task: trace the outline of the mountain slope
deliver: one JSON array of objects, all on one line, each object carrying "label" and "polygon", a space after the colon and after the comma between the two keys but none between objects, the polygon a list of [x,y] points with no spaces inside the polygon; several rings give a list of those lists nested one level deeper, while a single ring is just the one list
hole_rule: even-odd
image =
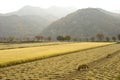
[{"label": "mountain slope", "polygon": [[16,15],[21,16],[30,16],[34,15],[39,16],[42,18],[52,20],[50,21],[54,21],[58,18],[53,15],[49,13],[43,9],[38,7],[26,6],[24,6],[24,7],[20,9],[17,11],[5,14],[3,15],[6,16]]},{"label": "mountain slope", "polygon": [[[39,8],[39,7],[26,6],[17,11],[5,14],[0,14],[0,37],[7,37],[12,36],[19,37],[23,36],[21,37],[27,37],[32,36],[39,35],[39,34],[41,31],[42,30],[51,23],[61,17],[65,15],[69,12],[71,11],[69,11],[67,12],[66,9],[56,8],[58,7],[53,7],[46,9]],[[55,10],[57,10],[56,13],[55,12]],[[66,12],[64,12],[65,10]],[[54,12],[55,14],[53,14]]]},{"label": "mountain slope", "polygon": [[66,16],[68,14],[77,10],[76,8],[68,7],[64,7],[66,8],[54,6],[48,8],[44,8],[29,6],[24,6],[24,7],[20,9],[17,11],[5,14],[3,15],[5,16],[16,15],[20,16],[33,15],[38,15],[44,18],[48,18],[47,17],[50,19],[57,20],[59,18]]},{"label": "mountain slope", "polygon": [[41,31],[42,30],[48,25],[52,22],[51,20],[43,18],[40,16],[33,15],[23,16],[11,15],[13,16],[0,16],[0,37],[8,37],[12,36],[17,37],[27,37],[34,36],[38,35]]},{"label": "mountain slope", "polygon": [[70,35],[72,37],[79,37],[77,38],[84,37],[90,37],[94,36],[98,33],[101,33],[107,36],[112,36],[120,33],[119,30],[120,32],[120,17],[119,19],[118,14],[111,13],[107,11],[101,9],[95,8],[85,8],[87,9],[82,9],[70,14],[65,17],[58,20],[54,22],[45,29],[44,29],[42,33],[46,36],[50,36],[55,37],[59,35]]},{"label": "mountain slope", "polygon": [[57,18],[52,15],[51,15],[39,8],[35,7],[26,6],[21,9],[15,12],[5,14],[1,14],[0,17],[0,37],[7,37],[11,36],[20,37],[26,37],[38,35],[41,31],[42,30],[52,22],[56,20]]},{"label": "mountain slope", "polygon": [[[0,16],[0,37],[10,37],[11,36],[20,37],[33,36],[38,34],[43,29],[43,25],[40,24],[42,23],[38,23],[41,21],[38,22],[34,20],[30,20],[30,16],[28,19],[25,17],[21,17],[14,15],[12,16]],[[38,19],[38,16],[37,17]]]}]

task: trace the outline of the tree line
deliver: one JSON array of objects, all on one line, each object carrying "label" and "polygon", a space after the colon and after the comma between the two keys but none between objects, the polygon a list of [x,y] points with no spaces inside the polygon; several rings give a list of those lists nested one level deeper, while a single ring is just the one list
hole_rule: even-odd
[{"label": "tree line", "polygon": [[[77,38],[73,37],[72,37],[68,35],[65,36],[61,35],[57,36],[56,39],[58,41],[82,41],[89,42],[87,41],[92,42],[97,42],[95,41],[100,42],[107,41],[105,42],[116,41],[120,41],[120,34],[119,34],[115,36],[110,37],[106,36],[103,34],[97,33],[99,34],[94,35],[96,36],[91,37],[87,38],[89,37],[84,38],[80,37],[82,38],[75,37]],[[0,42],[48,42],[52,41],[52,37],[49,36],[47,37],[39,35],[32,37],[17,38],[12,36],[13,37],[0,37]]]},{"label": "tree line", "polygon": [[38,35],[34,37],[23,37],[19,38],[11,36],[12,37],[0,37],[0,42],[47,42],[51,41],[51,37],[38,36]]},{"label": "tree line", "polygon": [[114,42],[118,40],[119,42],[120,40],[120,34],[119,34],[116,36],[109,37],[104,35],[105,34],[101,34],[99,33],[94,36],[92,37],[87,38],[89,37],[83,38],[71,38],[71,36],[66,35],[68,36],[57,36],[56,40],[57,39],[59,41],[84,41],[89,42],[87,41],[96,42],[94,41],[101,42],[106,41],[107,42],[114,41]]}]

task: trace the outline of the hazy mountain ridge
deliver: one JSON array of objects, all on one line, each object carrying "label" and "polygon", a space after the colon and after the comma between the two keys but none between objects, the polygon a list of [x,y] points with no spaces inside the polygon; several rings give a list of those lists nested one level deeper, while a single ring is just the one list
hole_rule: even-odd
[{"label": "hazy mountain ridge", "polygon": [[51,14],[47,12],[47,10],[37,7],[26,6],[17,11],[5,14],[0,14],[0,37],[10,37],[8,36],[22,37],[20,36],[24,37],[22,36],[27,37],[32,36],[39,35],[39,34],[41,31],[42,30],[47,26],[54,21],[58,19],[58,18]]},{"label": "hazy mountain ridge", "polygon": [[38,25],[36,21],[34,22],[30,20],[27,19],[27,21],[25,17],[21,17],[14,15],[12,16],[0,16],[0,36],[3,37],[7,37],[11,36],[20,37],[28,36],[32,36],[39,33],[41,29],[42,28],[38,26],[42,26],[39,22]]},{"label": "hazy mountain ridge", "polygon": [[76,11],[78,9],[74,8],[70,7],[71,8],[67,7],[65,8],[54,6],[47,8],[34,7],[30,6],[24,6],[24,7],[20,9],[17,11],[9,13],[4,14],[4,16],[16,15],[20,16],[33,15],[38,15],[42,17],[48,17],[55,18],[55,20],[59,18],[63,17],[72,12]]},{"label": "hazy mountain ridge", "polygon": [[94,36],[98,33],[101,33],[107,36],[112,36],[118,34],[120,34],[120,18],[115,16],[120,16],[120,15],[113,13],[97,8],[87,8],[85,9],[81,9],[75,12],[70,14],[65,17],[58,20],[54,22],[50,25],[44,30],[43,31],[43,35],[48,36],[57,37],[55,36],[62,35],[70,35],[70,36],[79,38],[84,37],[90,37]]}]

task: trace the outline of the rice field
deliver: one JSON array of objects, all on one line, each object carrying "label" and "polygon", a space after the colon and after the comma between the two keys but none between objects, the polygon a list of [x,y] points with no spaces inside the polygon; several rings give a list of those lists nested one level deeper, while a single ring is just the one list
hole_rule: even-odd
[{"label": "rice field", "polygon": [[21,48],[11,49],[0,50],[0,67],[11,65],[21,63],[35,60],[40,59],[41,59],[54,56],[65,54],[74,52],[78,52],[79,51],[93,48],[107,45],[113,44],[115,43],[108,43],[102,42],[104,43],[99,43],[93,42],[95,43],[88,42],[90,43],[76,43],[62,44],[62,43],[59,45],[48,45],[44,46],[32,47]]},{"label": "rice field", "polygon": [[[26,63],[13,66],[6,67],[0,68],[0,80],[116,80],[116,78],[119,74],[120,76],[120,44],[114,44],[106,46],[91,49],[85,50],[82,51],[69,54],[58,56],[50,58],[47,58],[42,60],[38,60],[31,62]],[[77,71],[78,65],[83,65],[81,64],[86,64],[90,67],[87,70],[83,71]],[[107,58],[108,54],[112,55],[109,58],[108,56]]]}]

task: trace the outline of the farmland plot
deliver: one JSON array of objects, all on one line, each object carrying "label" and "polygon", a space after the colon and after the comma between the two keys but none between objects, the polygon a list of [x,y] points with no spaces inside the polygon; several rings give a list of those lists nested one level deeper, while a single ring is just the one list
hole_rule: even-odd
[{"label": "farmland plot", "polygon": [[[112,45],[107,46],[91,49],[87,50],[70,54],[64,55],[59,56],[36,61],[23,64],[21,64],[14,66],[2,68],[0,68],[0,78],[4,80],[5,79],[16,80],[24,80],[22,79],[28,80],[32,79],[33,80],[90,80],[114,80],[119,73],[120,67],[119,62],[120,52],[119,54],[120,48],[120,44],[114,44]],[[76,71],[76,70],[78,66],[79,65],[83,64],[87,64],[90,63],[90,70],[84,72],[80,72]],[[108,58],[104,59],[108,54],[116,54],[110,58]],[[98,61],[100,60],[98,59],[103,59],[103,60]],[[117,54],[115,53],[117,52]]]},{"label": "farmland plot", "polygon": [[72,43],[70,44],[64,44],[58,45],[48,46],[50,45],[46,46],[34,47],[24,48],[14,49],[4,50],[0,50],[0,65],[1,67],[4,66],[15,64],[25,62],[34,60],[38,59],[42,59],[44,58],[58,55],[65,54],[73,52],[81,51],[82,50],[89,49],[93,48],[107,45],[112,44],[114,43]]}]

